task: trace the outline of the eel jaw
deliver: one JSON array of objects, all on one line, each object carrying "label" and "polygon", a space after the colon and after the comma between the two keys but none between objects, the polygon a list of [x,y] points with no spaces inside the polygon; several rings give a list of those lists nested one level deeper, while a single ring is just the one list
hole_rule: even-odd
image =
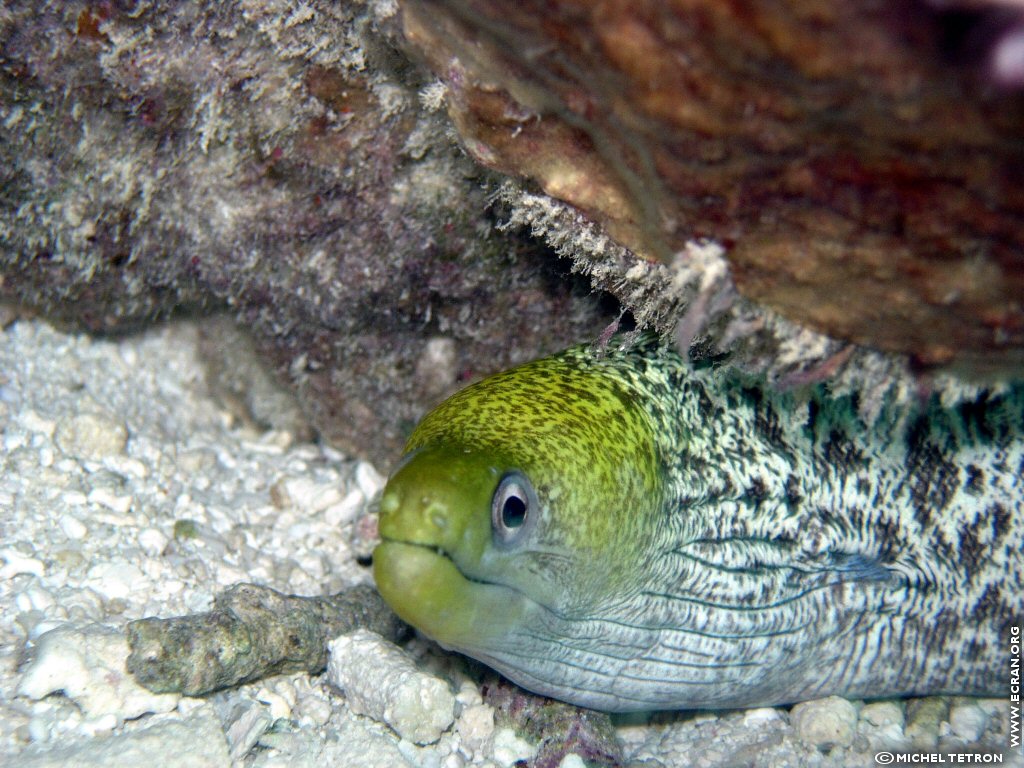
[{"label": "eel jaw", "polygon": [[473,650],[493,650],[522,618],[526,608],[526,598],[516,590],[496,584],[473,581],[462,574],[452,560],[436,548],[424,545],[391,540],[385,540],[374,549],[373,558],[374,579],[382,596],[400,618],[443,646],[473,655]]}]

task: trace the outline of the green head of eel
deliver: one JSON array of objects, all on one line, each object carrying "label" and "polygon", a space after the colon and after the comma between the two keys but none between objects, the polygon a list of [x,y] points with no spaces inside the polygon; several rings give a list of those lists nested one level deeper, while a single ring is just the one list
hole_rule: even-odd
[{"label": "green head of eel", "polygon": [[380,532],[383,541],[374,552],[374,575],[380,592],[400,617],[440,644],[486,662],[530,689],[569,698],[576,681],[544,667],[553,650],[561,653],[566,623],[600,612],[609,597],[628,593],[636,569],[630,566],[643,548],[647,518],[660,510],[663,478],[649,417],[626,386],[605,371],[599,358],[586,362],[571,353],[523,365],[484,380],[454,395],[425,417],[409,439],[404,458],[388,482],[381,499]]},{"label": "green head of eel", "polygon": [[809,405],[795,407],[786,395],[749,387],[742,377],[689,369],[676,352],[649,336],[632,345],[603,351],[580,347],[492,376],[452,396],[420,422],[383,494],[374,570],[379,591],[400,617],[437,642],[483,662],[530,690],[593,708],[616,711],[753,706],[794,702],[836,693],[857,697],[938,693],[994,694],[999,689],[1000,642],[1007,616],[1020,616],[1021,537],[1024,530],[1006,510],[1021,509],[1020,467],[1024,467],[1024,388],[985,405],[983,429],[965,412],[929,406],[927,423],[916,417],[868,428],[851,415],[850,403],[818,391]]}]

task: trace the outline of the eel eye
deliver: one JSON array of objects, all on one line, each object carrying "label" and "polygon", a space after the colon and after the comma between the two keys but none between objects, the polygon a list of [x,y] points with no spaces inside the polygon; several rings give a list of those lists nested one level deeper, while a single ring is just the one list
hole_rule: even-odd
[{"label": "eel eye", "polygon": [[523,538],[531,528],[537,512],[536,495],[526,476],[516,470],[503,476],[492,498],[492,529],[495,542],[502,545],[513,545]]}]

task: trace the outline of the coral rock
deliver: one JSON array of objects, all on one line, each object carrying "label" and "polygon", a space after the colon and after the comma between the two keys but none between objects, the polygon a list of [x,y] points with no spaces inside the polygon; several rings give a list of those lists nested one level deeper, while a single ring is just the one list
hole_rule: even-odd
[{"label": "coral rock", "polygon": [[999,366],[1024,360],[1024,153],[1019,138],[1024,116],[1024,95],[999,89],[983,66],[972,67],[972,44],[994,25],[1013,26],[1006,13],[982,7],[969,12],[911,2],[776,0],[749,2],[710,0],[566,0],[507,3],[490,0],[403,0],[405,34],[449,87],[449,111],[473,157],[492,168],[529,177],[551,195],[576,206],[632,250],[663,261],[689,241],[710,236],[728,246],[733,278],[741,293],[804,325],[854,342],[913,355],[926,364],[958,359]]}]

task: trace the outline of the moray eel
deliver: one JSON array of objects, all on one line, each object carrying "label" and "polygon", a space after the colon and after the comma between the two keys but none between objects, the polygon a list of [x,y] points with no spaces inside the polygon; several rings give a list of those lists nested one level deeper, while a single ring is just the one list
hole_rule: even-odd
[{"label": "moray eel", "polygon": [[621,348],[580,347],[492,376],[452,396],[421,420],[383,493],[374,571],[379,591],[400,617],[440,644],[481,661],[531,691],[605,711],[747,707],[788,703],[834,694],[855,698],[930,694],[1005,695],[1010,625],[1021,625],[1024,609],[1024,386],[947,409],[933,399],[910,413],[886,412],[869,428],[858,418],[855,397],[831,398],[822,386],[801,398],[757,387],[737,375],[710,368],[698,371],[650,335]]}]

